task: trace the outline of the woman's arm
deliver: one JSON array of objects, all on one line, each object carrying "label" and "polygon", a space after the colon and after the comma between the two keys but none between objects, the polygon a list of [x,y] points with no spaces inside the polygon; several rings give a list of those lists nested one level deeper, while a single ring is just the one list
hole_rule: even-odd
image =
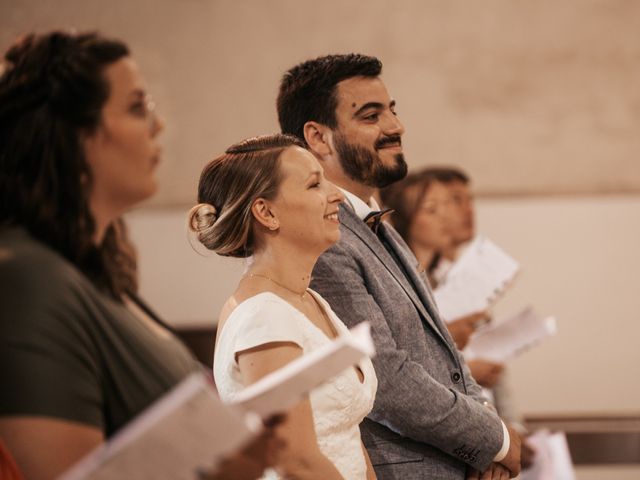
[{"label": "woman's arm", "polygon": [[377,478],[369,456],[367,451],[361,441],[361,446],[363,453],[366,462],[367,470],[366,480],[376,480]]},{"label": "woman's arm", "polygon": [[54,479],[92,450],[103,442],[103,434],[99,428],[74,422],[42,417],[26,416],[7,416],[0,418],[0,436],[26,479],[33,480],[43,480]]},{"label": "woman's arm", "polygon": [[[277,454],[276,463],[277,469],[287,478],[302,480],[309,479],[339,479],[343,478],[333,464],[323,455],[318,446],[314,426],[310,400],[307,398],[291,409],[283,423],[277,427],[278,435],[284,441],[285,445]],[[282,367],[302,355],[302,350],[298,345],[287,342],[274,342],[238,353],[238,363],[245,385],[252,384],[269,373]]]}]

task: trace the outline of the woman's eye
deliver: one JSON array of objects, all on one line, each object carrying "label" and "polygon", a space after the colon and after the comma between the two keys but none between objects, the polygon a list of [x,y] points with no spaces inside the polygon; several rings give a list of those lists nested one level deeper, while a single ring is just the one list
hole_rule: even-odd
[{"label": "woman's eye", "polygon": [[319,188],[320,186],[320,182],[316,182],[309,187],[311,188]]},{"label": "woman's eye", "polygon": [[147,111],[146,104],[143,102],[137,102],[133,104],[132,104],[130,108],[130,111],[136,115],[140,116],[144,116],[143,117],[147,115]]}]

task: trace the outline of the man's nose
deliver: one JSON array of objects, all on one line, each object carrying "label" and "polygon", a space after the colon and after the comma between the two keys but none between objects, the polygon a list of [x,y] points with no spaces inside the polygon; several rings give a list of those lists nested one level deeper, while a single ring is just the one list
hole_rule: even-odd
[{"label": "man's nose", "polygon": [[405,133],[405,129],[402,123],[397,115],[390,112],[388,113],[386,122],[384,126],[384,133],[389,136],[392,135],[402,135]]}]

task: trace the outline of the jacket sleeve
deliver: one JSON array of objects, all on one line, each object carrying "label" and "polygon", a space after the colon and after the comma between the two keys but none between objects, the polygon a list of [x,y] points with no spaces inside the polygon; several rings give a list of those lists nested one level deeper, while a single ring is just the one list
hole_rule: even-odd
[{"label": "jacket sleeve", "polygon": [[[378,379],[378,389],[373,410],[369,415],[370,419],[384,425],[402,436],[431,445],[481,471],[486,469],[502,446],[503,434],[501,421],[493,409],[479,403],[476,399],[449,388],[433,378],[424,366],[411,360],[407,352],[398,347],[383,313],[375,299],[368,291],[364,278],[364,267],[349,250],[349,245],[338,243],[320,257],[314,269],[312,285],[330,304],[338,316],[350,327],[365,320],[371,323],[376,352],[373,362]],[[463,360],[463,375],[474,384],[465,365]]]}]

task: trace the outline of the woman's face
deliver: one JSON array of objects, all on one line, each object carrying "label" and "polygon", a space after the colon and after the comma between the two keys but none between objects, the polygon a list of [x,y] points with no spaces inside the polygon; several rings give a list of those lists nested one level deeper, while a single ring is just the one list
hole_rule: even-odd
[{"label": "woman's face", "polygon": [[278,235],[308,250],[321,252],[337,241],[340,237],[338,214],[338,206],[344,199],[342,193],[324,177],[323,170],[318,161],[312,153],[300,147],[293,146],[284,150],[280,158],[280,166],[283,178],[276,198],[272,203],[273,213],[279,225]]},{"label": "woman's face", "polygon": [[451,246],[452,238],[447,226],[446,217],[447,206],[450,201],[448,188],[443,184],[434,180],[427,189],[417,209],[410,226],[409,230],[410,244],[438,251]]},{"label": "woman's face", "polygon": [[90,204],[93,215],[118,216],[132,206],[154,194],[157,188],[155,170],[160,160],[161,148],[155,139],[163,127],[162,122],[154,113],[146,91],[144,82],[135,62],[131,58],[125,57],[106,67],[103,74],[109,85],[109,96],[102,109],[100,123],[95,132],[85,138],[85,155],[93,177]]}]

